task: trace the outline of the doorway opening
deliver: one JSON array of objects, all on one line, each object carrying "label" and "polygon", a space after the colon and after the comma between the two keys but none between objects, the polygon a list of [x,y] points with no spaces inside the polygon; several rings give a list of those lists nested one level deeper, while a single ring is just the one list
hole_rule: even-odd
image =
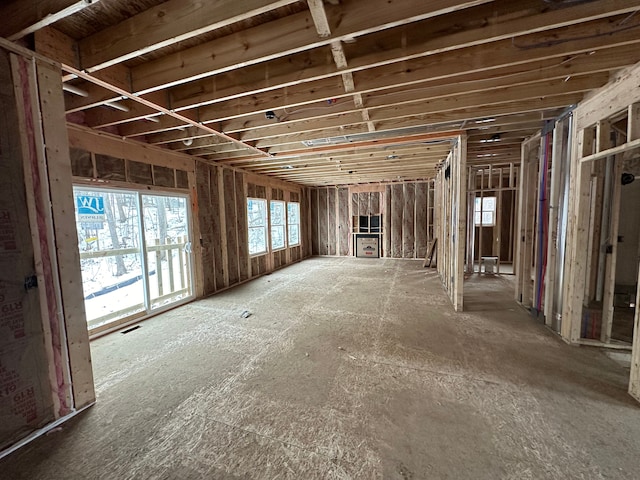
[{"label": "doorway opening", "polygon": [[153,194],[127,190],[74,186],[74,197],[86,315],[90,334],[94,335],[189,300],[193,298],[193,270],[191,254],[191,216],[189,198],[185,195],[158,193]]}]

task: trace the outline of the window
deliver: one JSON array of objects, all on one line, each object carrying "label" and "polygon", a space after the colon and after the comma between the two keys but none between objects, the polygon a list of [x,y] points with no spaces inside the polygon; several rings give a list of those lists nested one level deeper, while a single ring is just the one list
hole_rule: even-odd
[{"label": "window", "polygon": [[270,208],[271,232],[271,246],[272,250],[276,250],[284,248],[286,247],[285,238],[285,202],[281,201],[270,201]]},{"label": "window", "polygon": [[288,238],[289,246],[295,246],[300,244],[300,204],[296,202],[289,202],[287,205],[288,213],[287,217],[288,229]]},{"label": "window", "polygon": [[485,198],[475,197],[474,222],[476,226],[495,226],[496,201],[496,197],[483,197]]},{"label": "window", "polygon": [[248,220],[249,230],[248,234],[249,238],[249,255],[255,255],[267,252],[267,201],[263,199],[247,198],[248,212]]},{"label": "window", "polygon": [[193,295],[190,216],[190,203],[187,196],[75,186],[74,191],[82,284],[87,322],[90,333],[96,333],[128,321],[134,315],[143,315],[165,308],[171,303],[188,300]]}]

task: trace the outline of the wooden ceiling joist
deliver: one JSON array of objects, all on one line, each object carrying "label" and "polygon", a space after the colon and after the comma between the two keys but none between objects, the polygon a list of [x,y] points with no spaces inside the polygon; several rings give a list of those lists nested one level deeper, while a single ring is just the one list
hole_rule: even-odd
[{"label": "wooden ceiling joist", "polygon": [[0,24],[0,36],[9,40],[14,41],[74,14],[101,0],[43,0],[37,1],[10,0],[2,2],[0,6],[0,16],[3,20]]},{"label": "wooden ceiling joist", "polygon": [[269,155],[263,151],[258,149],[251,145],[242,142],[234,138],[212,129],[178,113],[155,104],[150,101],[134,95],[130,94],[124,90],[118,88],[108,84],[108,83],[67,65],[62,65],[63,70],[85,80],[96,84],[104,88],[107,88],[120,95],[123,100],[127,98],[150,108],[154,109],[159,113],[170,116],[186,125],[205,130],[212,134],[232,142],[239,144],[247,150],[262,155]]},{"label": "wooden ceiling joist", "polygon": [[[131,71],[134,89],[141,93],[172,86],[214,75],[243,66],[259,63],[319,47],[329,45],[333,42],[353,38],[392,27],[485,3],[492,0],[440,0],[416,3],[412,0],[370,0],[366,2],[349,2],[333,8],[327,4],[331,33],[323,37],[317,34],[311,13],[307,12],[256,27],[242,34],[204,44],[157,61],[148,63]],[[211,57],[210,51],[222,52],[219,56]],[[240,53],[237,48],[238,43],[245,46]]]},{"label": "wooden ceiling joist", "polygon": [[[392,47],[401,43],[407,32],[399,31],[397,40],[390,42],[387,50],[378,48],[371,54],[369,49],[364,49],[362,54],[349,59],[349,67],[346,71],[354,72],[473,46],[479,46],[494,43],[502,39],[504,44],[495,51],[489,49],[492,56],[500,53],[511,44],[515,61],[526,58],[522,49],[512,44],[512,37],[517,36],[524,46],[548,44],[550,36],[545,33],[556,28],[560,30],[554,35],[556,56],[570,53],[565,39],[577,38],[585,42],[582,51],[595,49],[607,43],[599,36],[616,35],[622,45],[625,41],[620,34],[626,33],[633,37],[633,29],[621,29],[609,21],[609,16],[625,14],[638,8],[635,2],[628,0],[623,2],[602,1],[595,5],[580,5],[520,19],[473,29],[476,41],[461,41],[460,33],[427,37],[423,42],[418,35],[424,37],[429,28],[420,28],[418,34],[410,35],[414,42],[411,46]],[[190,61],[205,72],[198,75],[217,75],[230,69],[245,68],[251,63],[238,58],[237,44],[243,44],[243,38],[229,39],[229,46],[210,44],[202,45],[203,58],[190,58],[185,51],[180,53],[173,64],[167,64],[157,68],[166,76],[142,82],[149,74],[137,72],[136,68],[149,68],[147,63],[131,70],[132,92],[139,94],[143,92],[178,85],[166,75],[176,75],[186,81],[185,71]],[[306,67],[301,77],[299,69],[293,69],[290,80],[282,73],[274,83],[274,73],[261,72],[260,77],[270,79],[268,89],[251,89],[245,93],[252,94],[273,89],[276,85],[293,86],[302,81],[311,81],[345,73],[333,65],[324,65]],[[206,70],[205,65],[211,60],[210,51],[230,52],[226,67]],[[198,103],[203,104],[225,98],[217,86],[214,96],[199,95]],[[267,41],[258,34],[252,33],[256,40],[250,46],[278,43]],[[478,12],[479,18],[485,18],[493,5],[489,4],[484,12]],[[260,26],[269,31],[272,37],[279,28],[268,28],[266,24]],[[442,19],[433,19],[434,27],[430,31],[437,30]],[[192,106],[174,102],[171,108],[180,108]],[[592,39],[587,32],[597,31],[602,33]],[[262,57],[258,63],[263,63],[276,57]],[[477,56],[481,51],[469,51],[470,56]],[[588,28],[581,23],[586,20],[595,20],[588,23]],[[290,34],[278,38],[290,40]],[[434,2],[419,2],[430,5]],[[464,62],[471,65],[479,62]],[[549,48],[539,49],[550,52]],[[415,65],[411,70],[416,71]],[[269,68],[272,72],[277,69]],[[314,27],[307,25],[307,29]]]},{"label": "wooden ceiling joist", "polygon": [[[65,10],[83,3],[66,0],[25,1],[20,13],[0,28],[8,36],[29,28],[35,31],[33,40],[37,51],[65,65],[67,120],[158,146],[169,152],[192,155],[210,161],[308,185],[333,185],[429,178],[450,152],[451,140],[466,132],[468,163],[474,166],[518,161],[521,142],[559,114],[611,80],[621,68],[640,62],[640,5],[637,0],[601,0],[557,2],[542,0],[372,0],[365,2],[358,0],[252,0],[209,2],[194,0],[106,0],[63,18]],[[17,9],[19,1],[7,2]]]},{"label": "wooden ceiling joist", "polygon": [[227,0],[211,2],[192,0],[170,0],[115,25],[104,29],[89,37],[83,39],[78,43],[81,68],[90,72],[111,66],[146,53],[211,31],[294,2],[295,0]]}]

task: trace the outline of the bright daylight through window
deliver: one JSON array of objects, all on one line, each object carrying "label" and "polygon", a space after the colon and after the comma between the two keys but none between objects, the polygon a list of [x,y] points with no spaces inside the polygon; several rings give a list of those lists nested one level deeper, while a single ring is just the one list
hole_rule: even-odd
[{"label": "bright daylight through window", "polygon": [[287,214],[288,230],[288,238],[289,246],[295,246],[300,244],[300,238],[299,234],[300,224],[300,204],[296,202],[290,202],[287,204],[288,216]]},{"label": "bright daylight through window", "polygon": [[495,226],[496,197],[482,197],[484,198],[477,197],[475,200],[474,222],[476,226]]},{"label": "bright daylight through window", "polygon": [[255,255],[267,252],[267,201],[263,199],[248,198],[247,203],[248,208],[249,242],[249,255]]},{"label": "bright daylight through window", "polygon": [[270,201],[270,208],[271,232],[271,244],[272,250],[276,250],[285,248],[285,202],[281,201]]}]

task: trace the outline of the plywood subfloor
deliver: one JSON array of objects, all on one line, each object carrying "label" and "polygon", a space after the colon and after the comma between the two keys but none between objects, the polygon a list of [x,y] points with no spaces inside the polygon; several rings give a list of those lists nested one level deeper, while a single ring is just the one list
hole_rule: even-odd
[{"label": "plywood subfloor", "polygon": [[[315,257],[229,291],[151,319],[129,334],[115,333],[92,343],[99,403],[63,427],[0,462],[0,477],[15,479],[436,479],[636,478],[640,467],[640,408],[626,393],[627,370],[597,350],[567,346],[512,302],[512,291],[500,277],[474,276],[465,283],[467,313],[454,314],[433,270],[422,268],[422,261]],[[240,316],[245,309],[253,313],[248,319]]]}]

